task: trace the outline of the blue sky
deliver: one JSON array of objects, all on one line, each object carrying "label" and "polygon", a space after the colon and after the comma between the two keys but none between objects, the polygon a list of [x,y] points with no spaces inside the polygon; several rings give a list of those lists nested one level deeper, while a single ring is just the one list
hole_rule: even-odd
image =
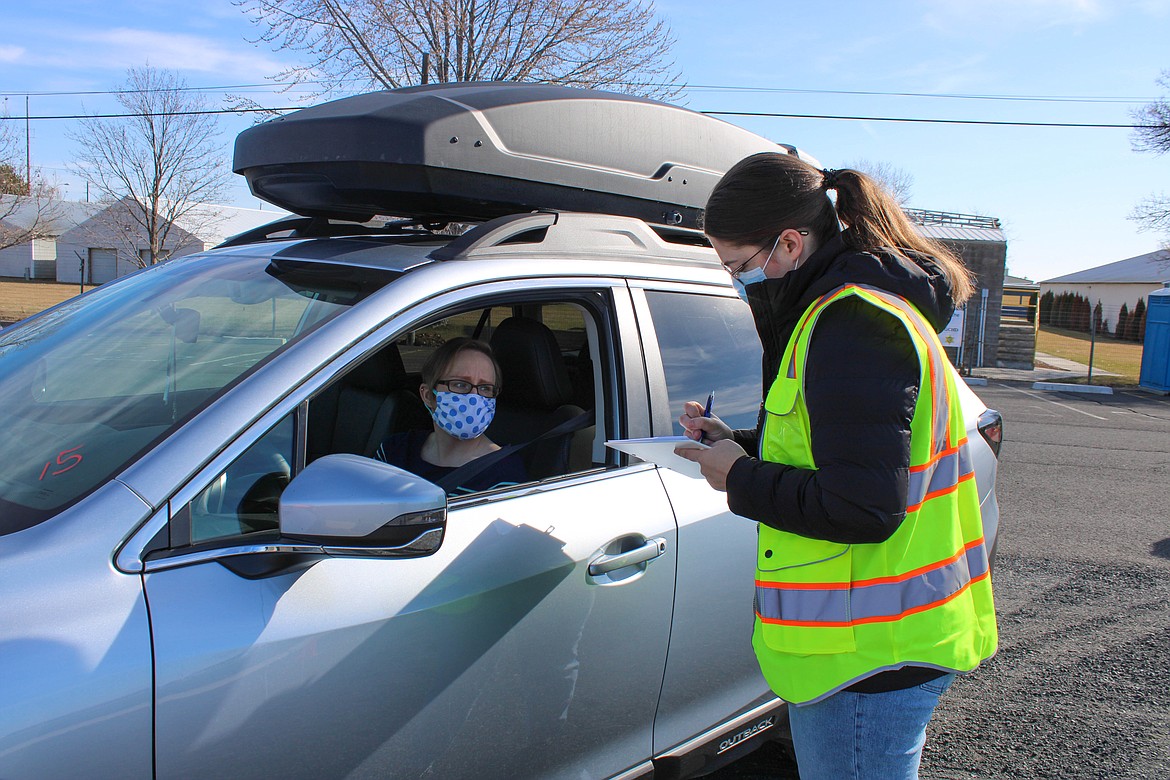
[{"label": "blue sky", "polygon": [[[1170,0],[839,0],[835,3],[776,0],[661,0],[656,6],[675,31],[677,68],[691,88],[677,101],[695,110],[1028,122],[1129,124],[1131,109],[1166,92],[1156,80],[1170,65]],[[766,118],[728,119],[777,141],[796,144],[834,168],[861,161],[890,164],[913,178],[910,206],[999,217],[1009,238],[1008,272],[1039,280],[1156,250],[1162,240],[1126,218],[1141,197],[1169,191],[1170,158],[1132,152],[1128,130]],[[259,85],[296,56],[247,42],[257,32],[231,0],[188,0],[182,3],[106,0],[9,4],[0,36],[0,85],[9,115],[24,115],[26,94],[32,116],[102,112],[115,106],[109,95],[76,93],[108,90],[121,82],[128,67],[145,64],[178,70],[191,86]],[[69,197],[84,197],[84,184],[68,170],[74,147],[66,136],[71,120],[31,121],[32,162],[64,183]],[[286,105],[290,99],[263,88],[243,91],[264,105]],[[223,122],[225,155],[247,120],[228,118]],[[258,206],[240,179],[233,190],[235,205]],[[842,92],[983,96],[976,98],[851,95]],[[989,100],[986,95],[1034,99]]]}]

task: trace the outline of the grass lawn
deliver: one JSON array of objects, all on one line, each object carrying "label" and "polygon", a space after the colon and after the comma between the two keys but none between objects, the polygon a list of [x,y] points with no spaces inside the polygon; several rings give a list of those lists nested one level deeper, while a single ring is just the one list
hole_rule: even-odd
[{"label": "grass lawn", "polygon": [[[79,294],[82,290],[78,284],[64,284],[53,282],[0,279],[0,322],[14,322],[53,306]],[[88,284],[86,290],[93,289]]]},{"label": "grass lawn", "polygon": [[[1139,343],[1115,340],[1111,337],[1098,335],[1093,350],[1094,384],[1136,385],[1139,379],[1143,346]],[[1090,339],[1088,334],[1045,326],[1041,326],[1037,338],[1037,351],[1088,365],[1090,352]],[[1120,375],[1116,377],[1097,377],[1097,370],[1104,370]]]}]

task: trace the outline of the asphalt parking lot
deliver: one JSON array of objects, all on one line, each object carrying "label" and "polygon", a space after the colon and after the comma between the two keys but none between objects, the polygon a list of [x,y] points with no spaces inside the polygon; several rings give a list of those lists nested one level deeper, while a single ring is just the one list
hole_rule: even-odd
[{"label": "asphalt parking lot", "polygon": [[[953,780],[996,778],[1157,778],[1170,772],[1170,461],[1170,398],[1136,390],[1106,395],[1032,390],[1031,383],[992,380],[975,389],[985,403],[1005,415],[1005,440],[997,486],[1003,530],[993,574],[1002,644],[998,655],[972,675],[959,679],[941,704],[929,731],[921,777]],[[724,779],[797,778],[796,770],[779,749],[767,745],[736,765],[711,776]]]}]

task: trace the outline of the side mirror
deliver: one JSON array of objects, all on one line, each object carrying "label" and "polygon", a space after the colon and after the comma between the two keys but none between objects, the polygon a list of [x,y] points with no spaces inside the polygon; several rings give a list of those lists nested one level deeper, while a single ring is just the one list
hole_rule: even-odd
[{"label": "side mirror", "polygon": [[434,553],[441,546],[446,524],[447,501],[445,492],[437,486],[399,468],[355,455],[335,454],[322,457],[310,464],[290,482],[279,498],[279,518],[281,537],[320,546],[327,555],[361,557],[419,557]]}]

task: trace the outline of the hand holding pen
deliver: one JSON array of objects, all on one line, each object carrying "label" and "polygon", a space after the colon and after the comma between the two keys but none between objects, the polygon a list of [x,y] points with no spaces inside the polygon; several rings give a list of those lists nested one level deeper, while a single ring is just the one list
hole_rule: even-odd
[{"label": "hand holding pen", "polygon": [[679,422],[682,426],[687,437],[705,444],[709,444],[716,441],[732,438],[731,429],[713,413],[713,406],[715,394],[712,390],[707,399],[706,404],[702,405],[696,401],[689,401],[684,404],[683,414],[679,418]]},{"label": "hand holding pen", "polygon": [[702,475],[711,487],[720,491],[726,491],[728,475],[734,463],[748,454],[734,441],[730,428],[712,413],[714,391],[709,394],[705,407],[694,401],[685,402],[683,415],[678,419],[689,438],[711,446],[704,449],[686,446],[676,447],[674,451],[676,455],[699,464]]}]

